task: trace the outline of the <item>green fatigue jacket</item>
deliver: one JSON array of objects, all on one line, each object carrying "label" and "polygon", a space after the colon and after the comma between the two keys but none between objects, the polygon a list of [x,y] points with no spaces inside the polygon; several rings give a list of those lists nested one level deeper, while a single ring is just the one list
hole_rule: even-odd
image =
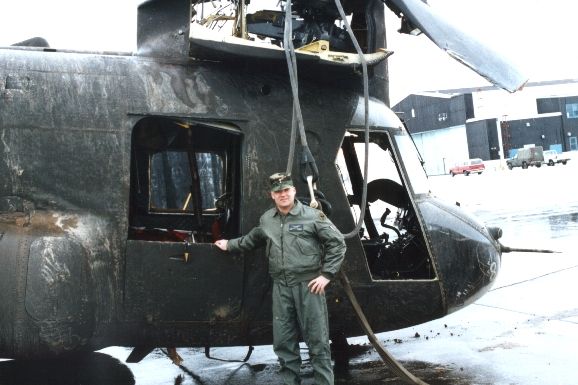
[{"label": "green fatigue jacket", "polygon": [[296,200],[295,205],[286,216],[280,214],[275,207],[261,215],[260,226],[253,228],[247,235],[228,241],[228,250],[234,252],[247,251],[257,248],[266,244],[266,252],[269,259],[269,271],[273,280],[287,286],[294,286],[300,282],[312,280],[320,275],[332,280],[342,264],[346,248],[343,236],[326,216],[323,212],[302,204]]}]

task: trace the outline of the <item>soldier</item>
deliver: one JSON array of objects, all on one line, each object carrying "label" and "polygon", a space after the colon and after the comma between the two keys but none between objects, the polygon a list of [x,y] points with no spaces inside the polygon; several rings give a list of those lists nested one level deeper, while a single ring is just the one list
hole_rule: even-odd
[{"label": "soldier", "polygon": [[276,173],[269,178],[271,186],[270,193],[276,207],[265,212],[260,219],[260,224],[244,236],[230,240],[217,240],[214,245],[225,251],[239,252],[252,250],[266,245],[270,274],[273,280],[272,300],[273,320],[273,336],[274,350],[279,359],[281,376],[285,385],[297,385],[301,383],[300,376],[301,359],[299,345],[299,332],[306,342],[314,372],[314,377],[316,385],[333,385],[334,381],[329,342],[328,316],[325,295],[325,288],[337,273],[343,261],[346,248],[343,236],[322,212],[305,205],[295,199],[296,191],[290,175],[283,173]]}]

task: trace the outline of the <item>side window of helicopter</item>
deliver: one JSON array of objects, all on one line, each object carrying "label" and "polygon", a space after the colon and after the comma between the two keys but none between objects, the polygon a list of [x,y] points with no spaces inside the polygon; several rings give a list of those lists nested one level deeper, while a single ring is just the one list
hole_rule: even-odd
[{"label": "side window of helicopter", "polygon": [[[411,202],[409,191],[402,177],[403,170],[398,162],[387,132],[371,132],[368,156],[369,162],[367,186],[366,210],[360,236],[373,280],[414,279],[433,279],[434,274],[425,242]],[[344,139],[336,164],[349,201],[353,218],[356,223],[359,219],[362,201],[365,154],[364,133],[352,130]]]},{"label": "side window of helicopter", "polygon": [[130,202],[129,219],[129,239],[148,241],[209,243],[228,234],[236,232],[238,225],[238,188],[240,135],[239,131],[222,123],[218,124],[183,122],[165,118],[143,118],[134,128],[132,138]]},{"label": "side window of helicopter", "polygon": [[160,212],[166,211],[188,213],[194,212],[193,187],[190,159],[191,155],[195,157],[193,163],[197,167],[199,175],[198,191],[200,196],[200,203],[202,211],[214,210],[217,198],[222,195],[224,187],[224,164],[222,154],[211,152],[198,152],[193,154],[183,151],[163,151],[151,155],[150,162],[150,210]]}]

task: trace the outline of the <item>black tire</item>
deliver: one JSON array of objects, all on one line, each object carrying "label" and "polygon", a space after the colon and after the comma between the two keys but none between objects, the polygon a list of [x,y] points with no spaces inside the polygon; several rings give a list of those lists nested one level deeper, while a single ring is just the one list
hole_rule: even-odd
[{"label": "black tire", "polygon": [[554,166],[555,164],[553,160],[551,158],[548,162],[548,166]]},{"label": "black tire", "polygon": [[481,175],[482,173],[483,172],[479,172],[478,175]]},{"label": "black tire", "polygon": [[507,166],[511,171],[513,169],[513,165],[509,163],[508,162]]},{"label": "black tire", "polygon": [[537,163],[534,165],[538,168],[540,168],[542,164],[541,163]]},{"label": "black tire", "polygon": [[465,176],[469,176],[470,174],[470,172],[468,171],[466,171],[464,172]]},{"label": "black tire", "polygon": [[523,169],[527,169],[528,167],[528,166],[527,162],[522,162],[522,167]]},{"label": "black tire", "polygon": [[450,174],[453,178],[455,175],[455,173],[454,172],[450,172]]},{"label": "black tire", "polygon": [[567,163],[567,161],[565,160],[561,162],[563,163],[561,164],[566,165]]}]

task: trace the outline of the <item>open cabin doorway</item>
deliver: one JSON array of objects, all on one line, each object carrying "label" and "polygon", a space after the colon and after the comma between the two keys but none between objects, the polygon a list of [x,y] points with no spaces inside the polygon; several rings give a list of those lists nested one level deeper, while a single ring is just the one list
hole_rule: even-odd
[{"label": "open cabin doorway", "polygon": [[125,293],[125,308],[129,318],[145,320],[149,323],[203,321],[212,322],[234,320],[240,316],[243,288],[244,262],[242,258],[233,254],[219,252],[212,244],[217,239],[237,234],[239,226],[240,166],[240,153],[241,133],[234,125],[218,122],[206,122],[160,117],[145,117],[136,124],[132,132],[129,222],[127,238]]},{"label": "open cabin doorway", "polygon": [[[402,156],[416,156],[416,154],[404,154],[396,148],[388,132],[382,131],[372,131],[370,135],[369,154],[369,172],[367,190],[367,202],[363,225],[360,231],[360,235],[371,276],[373,281],[388,280],[396,280],[435,279],[436,275],[425,240],[423,231],[416,214],[408,181],[412,179],[402,164]],[[344,138],[336,163],[341,180],[349,201],[354,221],[359,219],[363,185],[363,172],[365,157],[364,133],[360,130],[349,130]]]}]

